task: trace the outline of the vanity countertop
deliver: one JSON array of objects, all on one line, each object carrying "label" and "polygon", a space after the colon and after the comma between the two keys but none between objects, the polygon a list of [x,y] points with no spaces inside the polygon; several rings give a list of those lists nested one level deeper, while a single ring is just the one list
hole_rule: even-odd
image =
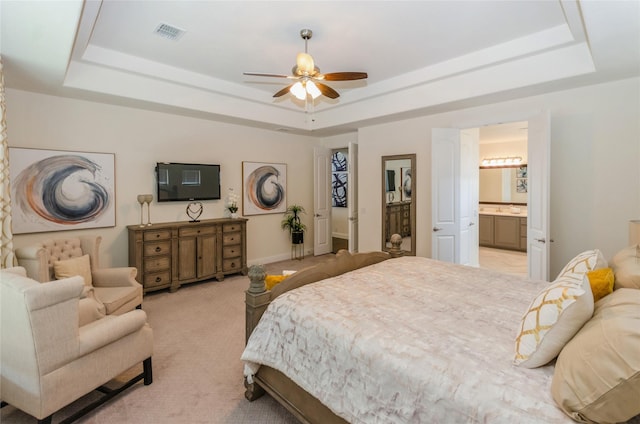
[{"label": "vanity countertop", "polygon": [[520,209],[520,213],[512,212],[510,207],[504,207],[500,211],[495,208],[480,208],[479,213],[481,215],[487,215],[506,216],[523,217],[527,218],[527,213],[526,209]]}]

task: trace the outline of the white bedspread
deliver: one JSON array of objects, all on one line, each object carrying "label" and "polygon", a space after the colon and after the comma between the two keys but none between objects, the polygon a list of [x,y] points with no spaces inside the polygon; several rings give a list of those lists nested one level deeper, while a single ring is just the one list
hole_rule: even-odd
[{"label": "white bedspread", "polygon": [[281,371],[340,416],[352,423],[556,423],[573,422],[556,407],[550,393],[553,365],[531,370],[513,365],[514,339],[522,315],[535,295],[544,284],[486,270],[460,266],[419,257],[404,257],[390,260],[285,293],[270,305],[252,335],[242,356],[245,363],[245,372],[249,377],[263,364]]}]

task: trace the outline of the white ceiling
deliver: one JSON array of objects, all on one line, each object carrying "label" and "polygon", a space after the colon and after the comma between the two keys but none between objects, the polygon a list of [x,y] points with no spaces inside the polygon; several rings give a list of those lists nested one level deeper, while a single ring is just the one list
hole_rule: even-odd
[{"label": "white ceiling", "polygon": [[[267,128],[316,135],[328,135],[352,130],[361,125],[414,116],[640,75],[640,1],[556,1],[279,1],[159,1],[1,0],[0,4],[1,26],[0,52],[3,58],[6,87],[138,107]],[[289,94],[275,100],[272,95],[291,81],[286,79],[243,76],[243,71],[290,74],[297,53],[305,49],[299,33],[304,27],[314,30],[308,48],[322,72],[363,71],[369,74],[368,80],[326,83],[342,95],[336,100],[321,97],[309,108]],[[186,31],[177,42],[158,36],[154,31],[161,22]]]}]

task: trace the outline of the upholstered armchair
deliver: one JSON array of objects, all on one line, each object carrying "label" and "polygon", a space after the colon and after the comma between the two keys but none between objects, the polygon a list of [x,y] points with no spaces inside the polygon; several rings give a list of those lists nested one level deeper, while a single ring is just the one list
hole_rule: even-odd
[{"label": "upholstered armchair", "polygon": [[[40,423],[50,423],[54,413],[97,388],[105,394],[96,401],[67,418],[68,422],[75,420],[93,408],[105,402],[140,380],[144,380],[145,386],[152,383],[151,359],[153,348],[153,333],[147,322],[146,312],[135,310],[119,315],[104,316],[80,326],[79,311],[80,298],[85,286],[82,278],[77,276],[43,284],[27,277],[23,267],[0,270],[0,315],[2,322],[0,353],[0,397],[3,405],[9,404],[37,418]],[[143,371],[118,389],[104,390],[103,385],[141,362]]]},{"label": "upholstered armchair", "polygon": [[61,278],[77,275],[83,276],[86,286],[93,289],[84,295],[93,295],[104,307],[104,312],[108,315],[124,313],[141,306],[143,297],[142,286],[135,279],[138,270],[134,267],[100,268],[99,251],[101,236],[62,239],[48,239],[34,245],[16,249],[16,255],[19,265],[25,268],[29,277],[43,283]]}]

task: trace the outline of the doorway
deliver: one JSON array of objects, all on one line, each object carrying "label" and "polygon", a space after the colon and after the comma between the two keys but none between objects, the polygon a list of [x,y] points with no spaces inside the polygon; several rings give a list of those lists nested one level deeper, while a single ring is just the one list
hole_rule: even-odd
[{"label": "doorway", "polygon": [[[478,182],[479,218],[479,267],[526,277],[528,275],[526,231],[528,181],[526,171],[528,144],[528,121],[519,121],[503,124],[490,125],[478,128],[479,134],[478,164],[480,169]],[[496,240],[495,233],[499,234],[500,240]]]}]

